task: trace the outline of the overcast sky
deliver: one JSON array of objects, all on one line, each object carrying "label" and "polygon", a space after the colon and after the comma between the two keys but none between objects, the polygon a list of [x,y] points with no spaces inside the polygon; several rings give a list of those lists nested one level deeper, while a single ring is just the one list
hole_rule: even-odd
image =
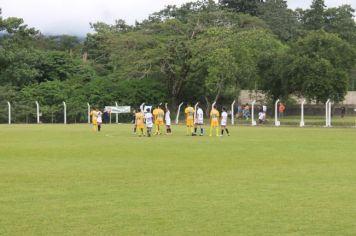
[{"label": "overcast sky", "polygon": [[[168,5],[179,5],[192,0],[1,0],[0,5],[3,17],[15,16],[24,19],[26,24],[39,30],[43,33],[50,34],[67,34],[84,35],[90,31],[89,22],[93,22],[102,21],[108,23],[113,23],[115,19],[124,19],[127,23],[132,24],[137,20],[140,21],[148,17],[149,14],[157,11]],[[327,7],[338,6],[344,4],[349,4],[356,8],[356,0],[325,0]],[[293,9],[299,7],[304,8],[308,8],[312,0],[288,0],[289,7]]]}]

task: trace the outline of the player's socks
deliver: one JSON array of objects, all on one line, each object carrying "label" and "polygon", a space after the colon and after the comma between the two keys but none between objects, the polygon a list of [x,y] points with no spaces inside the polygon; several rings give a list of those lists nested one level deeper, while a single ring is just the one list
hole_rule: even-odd
[{"label": "player's socks", "polygon": [[226,127],[226,132],[229,137],[229,131]]},{"label": "player's socks", "polygon": [[221,130],[221,135],[224,135],[224,129]]},{"label": "player's socks", "polygon": [[216,136],[219,136],[219,130],[220,129],[216,128]]},{"label": "player's socks", "polygon": [[194,128],[192,126],[190,129],[192,136],[194,133]]},{"label": "player's socks", "polygon": [[196,135],[197,131],[197,128],[194,128],[194,132]]},{"label": "player's socks", "polygon": [[210,127],[210,132],[209,136],[212,136],[212,127]]},{"label": "player's socks", "polygon": [[201,127],[200,131],[201,137],[204,133],[204,129],[202,128]]}]

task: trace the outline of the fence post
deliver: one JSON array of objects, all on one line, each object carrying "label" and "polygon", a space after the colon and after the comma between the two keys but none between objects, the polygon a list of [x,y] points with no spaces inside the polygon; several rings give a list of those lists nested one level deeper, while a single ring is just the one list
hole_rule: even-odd
[{"label": "fence post", "polygon": [[330,99],[328,99],[325,104],[325,113],[326,111],[325,116],[325,120],[326,124],[325,127],[329,127],[329,107]]},{"label": "fence post", "polygon": [[8,103],[8,123],[10,126],[11,122],[11,104],[8,100],[7,105]]},{"label": "fence post", "polygon": [[329,123],[329,127],[332,127],[331,122],[332,121],[331,118],[331,110],[332,106],[331,108],[332,103],[330,100],[329,105],[329,120],[328,118]]},{"label": "fence post", "polygon": [[[116,113],[116,124],[118,124],[118,113]],[[118,104],[119,103],[115,102],[116,107],[118,110]]]},{"label": "fence post", "polygon": [[64,124],[67,124],[67,107],[65,102],[63,100],[64,114]]},{"label": "fence post", "polygon": [[280,121],[278,119],[278,104],[280,101],[278,98],[277,101],[275,103],[275,125],[276,127],[280,126]]},{"label": "fence post", "polygon": [[141,112],[144,112],[144,107],[145,103],[142,103],[140,106]]},{"label": "fence post", "polygon": [[256,102],[256,101],[255,99],[252,103],[252,107],[251,110],[252,108],[251,113],[251,120],[252,126],[256,126],[257,124],[257,123],[254,118],[254,112],[255,108],[254,110]]},{"label": "fence post", "polygon": [[234,112],[234,108],[236,101],[235,99],[231,105],[231,124],[234,125],[235,124],[235,120],[234,117],[235,119]]},{"label": "fence post", "polygon": [[37,120],[37,124],[41,123],[40,122],[40,109],[38,101],[35,101],[36,105]]},{"label": "fence post", "polygon": [[90,124],[90,111],[91,107],[89,103],[87,103],[88,111],[87,112],[88,124]]},{"label": "fence post", "polygon": [[194,124],[196,124],[197,120],[197,108],[199,104],[199,103],[198,101],[195,105],[194,110]]},{"label": "fence post", "polygon": [[176,124],[180,123],[179,122],[179,118],[180,110],[182,106],[184,103],[183,101],[179,106],[178,109],[176,117]]},{"label": "fence post", "polygon": [[306,101],[307,100],[303,100],[301,104],[301,116],[300,127],[304,127],[305,126],[304,115],[304,105]]}]

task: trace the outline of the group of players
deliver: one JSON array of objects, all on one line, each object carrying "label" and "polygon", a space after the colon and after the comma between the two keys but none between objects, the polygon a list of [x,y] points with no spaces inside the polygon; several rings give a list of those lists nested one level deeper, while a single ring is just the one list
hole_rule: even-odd
[{"label": "group of players", "polygon": [[[160,105],[156,106],[151,113],[151,108],[140,108],[136,114],[135,112],[134,123],[134,133],[139,135],[140,137],[143,136],[151,137],[153,133],[153,126],[155,126],[155,131],[154,135],[161,135],[162,133],[164,122],[166,126],[166,134],[168,135],[172,134],[171,125],[170,111],[166,103],[165,112]],[[198,127],[200,129],[200,136],[204,136],[204,113],[202,108],[198,104],[196,110],[188,103],[184,111],[185,115],[185,121],[187,129],[186,135],[197,136]],[[213,135],[214,128],[216,132],[216,136],[223,136],[226,131],[226,135],[230,136],[229,129],[228,131],[227,125],[228,115],[227,110],[224,106],[222,109],[221,117],[216,105],[214,105],[210,113],[210,132],[209,136]],[[221,123],[221,134],[219,131],[220,125]],[[220,117],[222,122],[219,124]]]}]

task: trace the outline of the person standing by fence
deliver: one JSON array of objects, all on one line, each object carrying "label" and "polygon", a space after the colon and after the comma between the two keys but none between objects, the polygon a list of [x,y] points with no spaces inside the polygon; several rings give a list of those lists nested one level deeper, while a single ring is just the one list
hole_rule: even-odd
[{"label": "person standing by fence", "polygon": [[286,109],[284,104],[281,102],[279,105],[279,118],[283,118],[284,116],[285,109]]}]

